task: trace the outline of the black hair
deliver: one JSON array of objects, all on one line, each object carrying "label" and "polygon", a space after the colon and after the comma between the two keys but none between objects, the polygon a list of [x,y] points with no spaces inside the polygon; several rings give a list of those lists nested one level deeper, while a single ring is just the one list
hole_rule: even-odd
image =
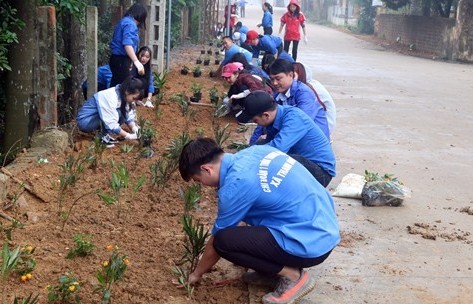
[{"label": "black hair", "polygon": [[293,4],[296,6],[295,12],[294,10],[293,16],[297,17],[298,18],[299,18],[300,12],[300,7],[297,5],[293,3],[288,4],[288,8],[291,4]]},{"label": "black hair", "polygon": [[222,148],[218,146],[214,139],[208,138],[198,138],[187,143],[183,148],[179,158],[179,169],[181,176],[185,181],[189,181],[193,175],[199,174],[200,170],[200,166],[209,163],[214,162],[224,152]]},{"label": "black hair", "polygon": [[139,22],[138,27],[142,28],[140,27],[146,28],[146,21],[148,13],[147,11],[147,7],[143,4],[139,3],[135,3],[125,12],[124,16],[129,16],[133,18],[137,21]]},{"label": "black hair", "polygon": [[241,28],[243,26],[241,21],[240,21],[236,23],[234,27],[237,28]]},{"label": "black hair", "polygon": [[291,62],[285,59],[276,59],[270,66],[270,75],[275,75],[280,73],[284,73],[287,74],[291,72],[294,72],[293,66]]},{"label": "black hair", "polygon": [[139,75],[138,71],[134,65],[133,66],[133,71],[132,75],[137,78],[139,78],[144,84],[144,95],[147,95],[148,91],[149,82],[151,71],[152,51],[148,46],[144,46],[140,48],[136,54],[138,60],[141,62],[140,56],[140,53],[145,52],[149,52],[150,56],[150,60],[147,63],[143,65],[144,67],[145,74],[143,75]]},{"label": "black hair", "polygon": [[227,35],[228,36],[223,36],[221,39],[222,41],[226,39],[230,39],[233,43],[233,41],[232,37],[231,37]]},{"label": "black hair", "polygon": [[250,70],[251,69],[251,65],[248,62],[245,56],[241,53],[237,53],[232,57],[231,61],[234,62],[238,62],[242,64],[243,64],[243,68],[246,70]]},{"label": "black hair", "polygon": [[144,83],[139,79],[135,77],[129,76],[120,84],[119,90],[121,102],[120,107],[120,112],[122,113],[123,117],[126,117],[126,104],[127,106],[126,97],[126,93],[131,94],[139,93],[141,94],[137,97],[142,100],[144,93]]},{"label": "black hair", "polygon": [[270,67],[274,62],[276,59],[274,55],[269,53],[268,53],[263,56],[261,64],[263,70],[269,75]]},{"label": "black hair", "polygon": [[273,14],[273,8],[271,4],[267,2],[266,2],[262,5],[266,7],[271,14]]}]

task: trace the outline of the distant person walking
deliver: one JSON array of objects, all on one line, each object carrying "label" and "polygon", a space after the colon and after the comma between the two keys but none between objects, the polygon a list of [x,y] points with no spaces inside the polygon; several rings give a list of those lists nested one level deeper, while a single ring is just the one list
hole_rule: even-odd
[{"label": "distant person walking", "polygon": [[238,2],[240,9],[240,17],[243,18],[245,17],[245,7],[248,2],[245,0],[241,0]]},{"label": "distant person walking", "polygon": [[261,23],[256,26],[260,27],[262,26],[264,31],[264,35],[272,35],[273,31],[272,27],[273,25],[273,18],[272,13],[273,15],[273,9],[271,5],[267,2],[265,2],[262,7],[264,14],[263,13],[262,23]]},{"label": "distant person walking", "polygon": [[299,42],[301,39],[300,28],[302,28],[304,36],[304,40],[307,44],[307,39],[305,27],[305,17],[301,11],[300,6],[297,0],[291,0],[287,7],[287,11],[281,18],[281,23],[279,33],[280,35],[285,25],[284,44],[284,50],[289,53],[289,47],[292,41],[292,56],[295,62],[297,60],[297,55]]},{"label": "distant person walking", "polygon": [[130,74],[131,63],[133,63],[137,69],[140,75],[144,75],[145,71],[143,66],[136,56],[139,44],[139,27],[145,27],[145,24],[147,16],[147,9],[145,5],[139,3],[135,3],[125,12],[124,16],[115,27],[112,40],[110,44],[111,54],[109,63],[112,73],[112,77],[110,85],[112,87],[122,83]]}]

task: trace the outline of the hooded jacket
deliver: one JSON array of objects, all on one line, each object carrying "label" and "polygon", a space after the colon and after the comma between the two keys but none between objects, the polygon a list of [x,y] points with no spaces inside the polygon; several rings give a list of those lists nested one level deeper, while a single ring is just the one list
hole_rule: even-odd
[{"label": "hooded jacket", "polygon": [[[285,24],[286,27],[285,30],[284,40],[299,41],[301,38],[300,31],[300,27],[304,27],[305,17],[300,10],[300,6],[297,0],[291,0],[287,7],[287,11],[281,18],[281,24]],[[299,13],[298,14],[294,14],[290,12],[289,7],[292,3],[297,6]]]}]

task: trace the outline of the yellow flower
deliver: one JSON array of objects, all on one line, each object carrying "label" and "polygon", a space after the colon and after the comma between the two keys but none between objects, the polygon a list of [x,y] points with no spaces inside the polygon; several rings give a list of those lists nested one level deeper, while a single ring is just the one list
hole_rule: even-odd
[{"label": "yellow flower", "polygon": [[50,289],[50,285],[46,285],[44,288],[45,290],[49,290]]},{"label": "yellow flower", "polygon": [[119,250],[119,248],[116,244],[115,246],[115,250]]},{"label": "yellow flower", "polygon": [[124,259],[123,261],[125,265],[129,265],[130,263],[129,259]]},{"label": "yellow flower", "polygon": [[113,245],[107,245],[106,248],[106,250],[110,250],[109,251],[113,250]]},{"label": "yellow flower", "polygon": [[103,263],[103,267],[107,267],[109,265],[108,261],[104,261]]},{"label": "yellow flower", "polygon": [[70,287],[69,285],[69,289],[72,293],[74,291],[76,287],[74,286],[76,285],[71,285]]},{"label": "yellow flower", "polygon": [[26,275],[27,279],[31,279],[32,278],[32,274],[31,273],[27,273]]},{"label": "yellow flower", "polygon": [[22,275],[24,276],[21,276],[21,281],[24,282],[27,280],[27,276],[26,275]]},{"label": "yellow flower", "polygon": [[32,247],[34,246],[27,246],[28,247],[26,249],[30,252],[32,252],[34,248]]},{"label": "yellow flower", "polygon": [[75,285],[79,285],[79,282],[76,281],[71,284]]}]

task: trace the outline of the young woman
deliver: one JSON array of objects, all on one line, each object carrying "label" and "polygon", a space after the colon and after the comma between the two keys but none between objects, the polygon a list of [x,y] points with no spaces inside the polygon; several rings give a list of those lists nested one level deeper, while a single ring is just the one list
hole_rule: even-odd
[{"label": "young woman", "polygon": [[147,16],[147,9],[145,5],[139,3],[135,3],[127,10],[124,16],[115,27],[113,37],[110,45],[111,51],[111,55],[109,64],[112,72],[111,87],[113,87],[123,82],[130,74],[130,67],[132,62],[140,74],[144,74],[144,67],[138,59],[135,53],[137,50],[139,43],[139,32],[138,28],[145,27],[145,24]]},{"label": "young woman", "polygon": [[144,97],[146,97],[146,102],[138,101],[137,105],[154,108],[152,101],[152,96],[160,92],[156,92],[154,85],[152,72],[151,68],[151,64],[152,52],[150,48],[146,46],[140,48],[137,54],[138,61],[140,61],[144,68],[145,73],[142,75],[140,75],[136,67],[133,67],[132,72],[133,76],[140,79],[144,84]]},{"label": "young woman", "polygon": [[237,62],[242,64],[244,69],[254,75],[258,76],[266,83],[270,83],[270,79],[268,74],[262,69],[256,66],[249,64],[249,63],[244,55],[240,53],[236,53],[233,57],[231,61],[233,62]]},{"label": "young woman", "polygon": [[305,26],[305,17],[300,10],[300,6],[297,0],[291,0],[287,7],[287,11],[281,18],[281,23],[279,31],[279,34],[281,34],[283,28],[286,27],[284,37],[284,50],[289,53],[289,47],[292,41],[292,56],[295,62],[297,58],[298,45],[301,38],[300,32],[300,28],[302,28],[304,36],[304,41],[307,42]]},{"label": "young woman", "polygon": [[258,27],[262,26],[264,31],[264,35],[272,35],[273,31],[272,27],[273,25],[273,19],[272,15],[273,13],[273,9],[271,5],[267,2],[265,2],[262,7],[264,13],[263,14],[262,23],[257,25]]},{"label": "young woman", "polygon": [[231,86],[224,101],[225,106],[217,111],[217,116],[222,117],[226,115],[236,107],[240,105],[244,98],[252,92],[257,90],[261,90],[271,94],[273,93],[272,88],[263,82],[260,77],[252,74],[243,68],[243,64],[236,62],[228,63],[223,67],[222,78]]},{"label": "young woman", "polygon": [[[83,132],[90,133],[98,130],[102,135],[102,141],[109,147],[113,147],[116,140],[110,136],[110,134],[119,137],[131,140],[137,139],[137,135],[138,127],[135,121],[135,111],[132,103],[142,99],[143,93],[143,82],[136,78],[130,76],[121,84],[99,92],[88,99],[79,111],[76,119],[79,130]],[[120,127],[122,123],[126,123],[131,131],[131,134]]]}]

